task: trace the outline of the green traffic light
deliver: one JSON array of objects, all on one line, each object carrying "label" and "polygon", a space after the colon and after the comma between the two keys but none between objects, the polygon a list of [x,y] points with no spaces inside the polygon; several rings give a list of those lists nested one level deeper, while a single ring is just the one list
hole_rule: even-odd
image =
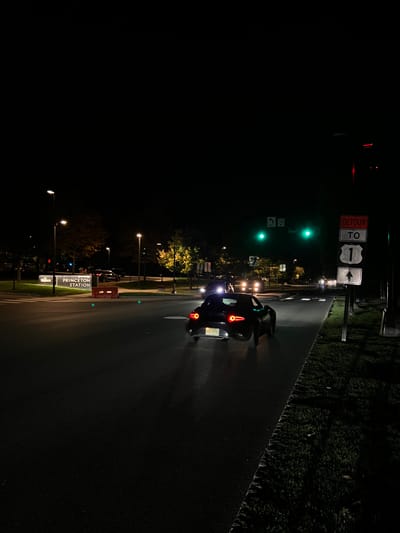
[{"label": "green traffic light", "polygon": [[264,231],[260,231],[258,232],[256,237],[258,241],[265,241],[267,237],[267,235]]},{"label": "green traffic light", "polygon": [[303,239],[308,239],[314,236],[314,231],[310,228],[305,228],[301,230],[300,234]]}]

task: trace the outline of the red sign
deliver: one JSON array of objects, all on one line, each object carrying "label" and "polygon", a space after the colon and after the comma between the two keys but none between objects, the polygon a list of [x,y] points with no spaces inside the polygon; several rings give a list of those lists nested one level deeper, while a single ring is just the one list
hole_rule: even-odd
[{"label": "red sign", "polygon": [[368,229],[368,216],[358,216],[344,215],[340,215],[340,229]]}]

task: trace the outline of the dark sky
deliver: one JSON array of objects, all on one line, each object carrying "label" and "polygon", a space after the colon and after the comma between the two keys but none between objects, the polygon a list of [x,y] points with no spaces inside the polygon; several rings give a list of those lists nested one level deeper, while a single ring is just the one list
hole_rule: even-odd
[{"label": "dark sky", "polygon": [[398,136],[398,45],[386,20],[364,22],[327,16],[306,24],[272,17],[258,24],[203,24],[159,28],[139,24],[135,18],[103,14],[92,18],[73,7],[60,13],[36,9],[16,29],[7,80],[11,117],[7,139],[9,159],[3,191],[2,229],[25,227],[48,208],[47,187],[56,190],[59,208],[69,212],[101,207],[112,222],[128,210],[143,232],[148,224],[179,226],[184,220],[205,225],[222,224],[219,203],[230,201],[237,225],[257,210],[264,216],[302,211],[306,217],[317,205],[316,185],[327,178],[326,168],[332,164],[333,133],[345,133],[350,143],[379,138],[379,143],[394,146],[393,136]]}]

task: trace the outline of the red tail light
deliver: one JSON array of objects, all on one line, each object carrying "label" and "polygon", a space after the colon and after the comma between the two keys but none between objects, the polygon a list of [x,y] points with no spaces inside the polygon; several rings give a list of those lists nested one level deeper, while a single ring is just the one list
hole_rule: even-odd
[{"label": "red tail light", "polygon": [[245,319],[245,317],[236,315],[228,315],[227,320],[230,323],[244,321]]},{"label": "red tail light", "polygon": [[189,319],[196,320],[198,320],[200,315],[199,314],[198,312],[191,312],[189,315]]}]

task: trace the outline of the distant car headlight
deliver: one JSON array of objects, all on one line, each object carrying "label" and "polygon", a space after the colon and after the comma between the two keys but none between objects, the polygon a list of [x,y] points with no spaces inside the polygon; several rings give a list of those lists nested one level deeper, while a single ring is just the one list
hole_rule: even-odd
[{"label": "distant car headlight", "polygon": [[205,293],[205,287],[201,287],[200,290],[201,293]]}]

